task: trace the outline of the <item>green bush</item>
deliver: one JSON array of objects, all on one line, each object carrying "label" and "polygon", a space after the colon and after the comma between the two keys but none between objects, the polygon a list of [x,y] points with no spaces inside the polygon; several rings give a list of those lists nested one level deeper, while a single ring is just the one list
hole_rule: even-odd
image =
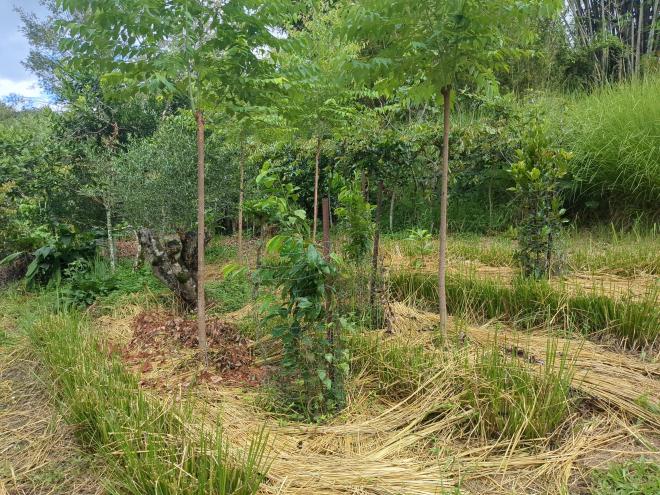
[{"label": "green bush", "polygon": [[64,300],[67,305],[80,306],[88,306],[94,303],[98,297],[108,295],[117,288],[117,279],[111,271],[107,262],[99,258],[90,262],[86,260],[78,260],[70,265],[65,272],[68,282],[67,286],[63,289],[62,293]]}]

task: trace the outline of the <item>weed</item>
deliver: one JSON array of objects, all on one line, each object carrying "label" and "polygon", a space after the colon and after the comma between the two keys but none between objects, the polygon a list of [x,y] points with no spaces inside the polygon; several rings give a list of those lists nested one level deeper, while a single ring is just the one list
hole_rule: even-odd
[{"label": "weed", "polygon": [[660,492],[660,466],[655,462],[642,458],[641,459],[621,464],[614,465],[605,470],[597,470],[592,472],[592,493],[595,495],[654,495]]}]

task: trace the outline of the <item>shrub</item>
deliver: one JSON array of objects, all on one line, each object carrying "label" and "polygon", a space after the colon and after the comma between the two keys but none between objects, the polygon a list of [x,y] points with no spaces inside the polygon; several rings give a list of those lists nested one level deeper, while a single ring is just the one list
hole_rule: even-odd
[{"label": "shrub", "polygon": [[520,217],[518,223],[518,249],[516,256],[521,265],[523,274],[537,279],[549,277],[557,258],[557,237],[559,236],[565,211],[561,206],[560,181],[567,173],[567,163],[571,157],[569,153],[562,150],[551,149],[544,131],[539,127],[534,127],[528,135],[525,147],[517,152],[519,161],[511,166],[510,170],[515,182],[515,196],[514,201],[520,211]]},{"label": "shrub", "polygon": [[363,259],[371,249],[374,226],[371,217],[374,207],[365,200],[360,187],[360,183],[357,177],[351,182],[344,185],[338,197],[340,207],[335,210],[347,235],[347,241],[344,245],[343,248],[348,258],[354,261],[359,261]]},{"label": "shrub", "polygon": [[94,261],[81,260],[77,260],[70,264],[65,271],[65,275],[68,280],[68,285],[63,289],[62,294],[64,298],[65,304],[76,306],[88,306],[94,303],[98,297],[110,294],[117,286],[117,281],[107,262],[97,257]]}]

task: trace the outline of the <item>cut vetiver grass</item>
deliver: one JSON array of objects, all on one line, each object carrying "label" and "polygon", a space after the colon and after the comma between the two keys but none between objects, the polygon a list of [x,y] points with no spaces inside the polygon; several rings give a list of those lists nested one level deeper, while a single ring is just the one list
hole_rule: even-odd
[{"label": "cut vetiver grass", "polygon": [[566,349],[558,353],[556,340],[549,339],[544,359],[530,364],[521,354],[520,347],[516,345],[509,347],[506,342],[498,342],[497,333],[492,344],[479,350],[473,364],[468,364],[469,371],[466,387],[468,394],[468,401],[477,412],[477,426],[485,437],[502,437],[528,440],[550,436],[569,415],[574,401],[570,395],[570,388],[574,373],[573,364],[568,362]]},{"label": "cut vetiver grass", "polygon": [[[545,281],[515,279],[511,285],[505,285],[496,281],[464,275],[450,274],[447,278],[447,302],[449,311],[454,314],[467,315],[476,320],[502,319],[523,328],[557,327],[594,336],[611,335],[621,339],[627,346],[632,348],[652,345],[656,342],[660,328],[660,312],[655,291],[649,294],[642,300],[621,299],[617,300],[595,293],[568,293],[552,287]],[[391,285],[393,293],[400,300],[409,299],[420,302],[431,309],[437,302],[437,278],[434,274],[414,272],[399,272],[391,275]]]},{"label": "cut vetiver grass", "polygon": [[231,452],[220,429],[203,427],[194,434],[187,428],[186,422],[193,414],[191,404],[163,404],[147,396],[139,387],[137,380],[98,338],[89,333],[89,322],[76,312],[67,314],[47,315],[25,322],[24,327],[53,385],[53,395],[61,405],[68,421],[78,427],[77,432],[82,442],[96,449],[107,458],[113,475],[109,493],[140,494],[146,493],[198,495],[205,494],[225,494],[248,495],[258,491],[267,470],[265,459],[266,437],[263,431],[251,440],[247,449],[241,454]]}]

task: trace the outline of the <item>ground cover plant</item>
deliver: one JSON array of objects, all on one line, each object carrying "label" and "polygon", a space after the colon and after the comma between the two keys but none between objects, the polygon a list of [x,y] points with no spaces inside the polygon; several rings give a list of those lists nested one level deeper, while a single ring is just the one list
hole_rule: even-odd
[{"label": "ground cover plant", "polygon": [[48,94],[42,109],[16,97],[0,101],[0,425],[0,492],[312,495],[655,493],[660,440],[660,264],[657,105],[658,2],[525,0],[338,0],[278,1],[232,0],[54,0],[43,3],[44,18],[16,9],[32,51],[25,62]]}]

